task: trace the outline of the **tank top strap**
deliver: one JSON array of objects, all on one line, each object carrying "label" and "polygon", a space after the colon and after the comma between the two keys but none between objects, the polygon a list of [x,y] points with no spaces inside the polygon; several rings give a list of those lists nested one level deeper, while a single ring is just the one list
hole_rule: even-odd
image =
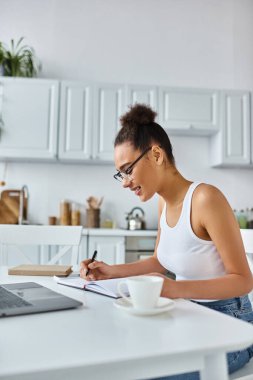
[{"label": "tank top strap", "polygon": [[[202,182],[193,182],[189,187],[183,201],[183,204],[180,216],[176,226],[178,229],[183,223],[183,225],[190,226],[191,205],[192,197],[193,193],[196,188]],[[160,227],[166,226],[168,229],[172,230],[175,228],[172,228],[167,225],[166,218],[166,203],[165,203],[161,214],[160,223]]]},{"label": "tank top strap", "polygon": [[160,220],[160,228],[161,228],[167,225],[166,220],[166,204],[164,201],[164,204],[161,215]]},{"label": "tank top strap", "polygon": [[188,190],[184,199],[181,215],[181,219],[185,222],[184,223],[186,222],[188,226],[190,226],[191,229],[191,211],[192,199],[193,193],[197,186],[201,184],[201,182],[193,182],[190,186]]}]

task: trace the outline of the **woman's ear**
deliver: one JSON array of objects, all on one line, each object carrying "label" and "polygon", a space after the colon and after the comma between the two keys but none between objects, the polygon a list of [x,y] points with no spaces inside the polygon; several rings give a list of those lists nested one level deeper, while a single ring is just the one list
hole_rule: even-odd
[{"label": "woman's ear", "polygon": [[163,163],[164,159],[164,153],[162,149],[158,146],[152,146],[152,151],[151,149],[152,156],[157,165],[161,165]]}]

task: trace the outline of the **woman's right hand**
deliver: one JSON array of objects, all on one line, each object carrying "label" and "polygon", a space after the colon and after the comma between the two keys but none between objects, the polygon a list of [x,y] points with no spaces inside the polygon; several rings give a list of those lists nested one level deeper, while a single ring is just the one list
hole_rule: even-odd
[{"label": "woman's right hand", "polygon": [[[113,277],[113,273],[112,266],[111,266],[107,264],[102,261],[95,261],[91,262],[91,259],[83,260],[80,264],[80,277],[86,280],[103,280],[108,279]],[[86,275],[88,269],[89,271],[88,275]]]}]

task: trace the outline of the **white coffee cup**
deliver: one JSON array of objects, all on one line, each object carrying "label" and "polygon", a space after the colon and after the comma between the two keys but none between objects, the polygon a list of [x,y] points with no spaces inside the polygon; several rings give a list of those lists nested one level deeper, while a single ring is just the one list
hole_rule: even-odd
[{"label": "white coffee cup", "polygon": [[[121,281],[118,285],[118,291],[120,295],[126,302],[130,304],[136,309],[141,310],[145,310],[152,309],[156,307],[160,296],[163,284],[164,278],[157,276],[134,276],[126,279],[127,280]],[[124,291],[127,285],[131,299],[125,295]]]}]

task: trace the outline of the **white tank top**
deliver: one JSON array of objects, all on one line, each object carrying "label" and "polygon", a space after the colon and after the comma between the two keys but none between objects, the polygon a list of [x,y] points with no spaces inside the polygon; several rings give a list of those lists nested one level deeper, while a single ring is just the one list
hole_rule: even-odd
[{"label": "white tank top", "polygon": [[203,240],[196,236],[192,229],[190,220],[192,195],[195,189],[200,183],[195,182],[191,184],[187,192],[184,200],[180,217],[175,227],[169,227],[166,220],[166,203],[163,209],[160,220],[160,226],[161,230],[159,244],[157,250],[157,256],[159,261],[163,267],[176,274],[176,280],[199,280],[216,278],[225,275],[225,269],[223,263],[214,243],[211,241]]}]

